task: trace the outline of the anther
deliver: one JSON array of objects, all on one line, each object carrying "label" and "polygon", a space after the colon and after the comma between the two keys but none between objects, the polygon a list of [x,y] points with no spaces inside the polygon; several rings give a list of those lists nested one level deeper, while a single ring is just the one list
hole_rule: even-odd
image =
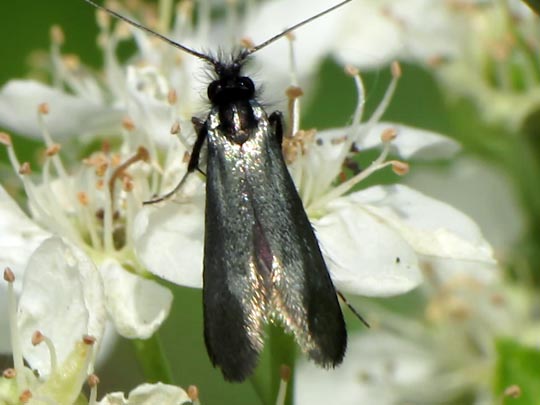
[{"label": "anther", "polygon": [[511,385],[504,390],[504,396],[514,398],[518,398],[521,396],[522,392],[521,387],[520,387],[517,385]]},{"label": "anther", "polygon": [[81,64],[81,62],[79,56],[74,54],[70,54],[68,55],[64,55],[62,59],[64,64],[68,70],[72,71],[76,71],[80,68]]},{"label": "anther", "polygon": [[83,191],[77,193],[77,199],[82,206],[88,206],[89,204],[89,197],[87,193]]},{"label": "anther", "polygon": [[100,382],[99,377],[95,374],[90,374],[87,379],[88,386],[91,388],[96,387],[99,383]]},{"label": "anther", "polygon": [[29,162],[23,162],[19,169],[19,174],[24,175],[28,175],[32,173],[31,167]]},{"label": "anther", "polygon": [[172,125],[170,131],[170,132],[172,135],[176,135],[176,134],[180,133],[180,125],[179,121],[175,121]]},{"label": "anther", "polygon": [[16,377],[17,373],[15,369],[13,368],[8,368],[3,371],[2,376],[7,379],[12,379]]},{"label": "anther", "polygon": [[187,163],[191,160],[190,159],[191,156],[189,152],[185,151],[182,159],[182,163]]},{"label": "anther", "polygon": [[131,192],[132,191],[134,187],[134,183],[132,179],[130,177],[126,176],[122,179],[122,189],[127,192]]},{"label": "anther", "polygon": [[303,91],[300,87],[296,86],[289,86],[286,90],[286,95],[290,101],[300,97],[304,95]]},{"label": "anther", "polygon": [[393,77],[396,78],[400,78],[402,74],[402,72],[400,64],[396,61],[393,61],[391,65],[391,72]]},{"label": "anther", "polygon": [[285,404],[286,397],[287,391],[287,386],[290,379],[291,373],[291,368],[286,365],[281,365],[280,370],[280,382],[277,399],[276,400],[276,405],[281,405]]},{"label": "anther", "polygon": [[177,100],[177,94],[176,90],[172,89],[170,90],[169,90],[167,98],[170,105],[172,105],[176,104]]},{"label": "anther", "polygon": [[240,45],[244,48],[248,50],[252,49],[256,46],[252,39],[247,37],[244,37],[240,39]]},{"label": "anther", "polygon": [[50,157],[56,155],[61,149],[61,145],[59,144],[53,144],[47,148],[45,152],[46,156]]},{"label": "anther", "polygon": [[190,399],[194,402],[199,400],[199,392],[198,387],[194,385],[190,385],[187,389],[187,394]]},{"label": "anther", "polygon": [[132,131],[135,129],[135,125],[131,118],[127,117],[124,117],[122,120],[122,127],[128,131]]},{"label": "anther", "polygon": [[27,389],[28,390],[24,390],[19,397],[19,401],[23,403],[27,403],[32,397],[32,393]]},{"label": "anther", "polygon": [[40,344],[44,341],[45,337],[39,330],[37,330],[32,334],[31,341],[33,346],[36,346]]},{"label": "anther", "polygon": [[4,132],[0,132],[0,144],[10,147],[12,146],[12,142],[11,137],[10,135]]},{"label": "anther", "polygon": [[108,167],[108,163],[107,162],[103,162],[99,164],[98,164],[95,169],[95,172],[98,177],[103,177],[105,174]]},{"label": "anther", "polygon": [[8,267],[7,266],[4,270],[4,280],[9,283],[13,283],[15,280],[15,276],[12,270]]},{"label": "anther", "polygon": [[38,105],[38,112],[43,115],[47,115],[49,112],[49,107],[48,103],[42,103]]},{"label": "anther", "polygon": [[290,381],[291,373],[291,368],[288,366],[283,364],[280,368],[280,379],[286,382]]},{"label": "anther", "polygon": [[132,35],[132,33],[129,25],[123,22],[119,22],[115,27],[114,34],[115,37],[121,40],[125,40],[130,38]]},{"label": "anther", "polygon": [[405,175],[409,172],[410,168],[409,164],[399,161],[392,161],[391,163],[392,169],[394,173],[401,176]]},{"label": "anther", "polygon": [[96,14],[96,18],[97,24],[100,28],[105,30],[109,28],[111,19],[109,15],[109,14],[102,10],[97,10]]},{"label": "anther", "polygon": [[96,338],[90,335],[84,335],[82,339],[83,343],[85,343],[87,345],[94,345],[96,341]]},{"label": "anther", "polygon": [[348,75],[352,77],[359,75],[359,69],[351,65],[346,65],[344,69],[344,72]]},{"label": "anther", "polygon": [[56,25],[53,25],[50,30],[50,35],[52,42],[53,42],[58,45],[62,45],[65,41],[65,37],[63,32],[60,26]]},{"label": "anther", "polygon": [[393,141],[397,136],[398,134],[397,130],[394,128],[388,128],[384,129],[381,135],[381,141],[385,143]]}]

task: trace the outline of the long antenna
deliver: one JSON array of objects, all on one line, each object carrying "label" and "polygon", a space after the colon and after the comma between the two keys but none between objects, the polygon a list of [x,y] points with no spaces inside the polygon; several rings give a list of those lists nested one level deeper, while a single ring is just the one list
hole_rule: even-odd
[{"label": "long antenna", "polygon": [[307,24],[314,20],[319,18],[348,3],[353,0],[345,0],[309,18],[298,23],[276,35],[250,49],[245,53],[245,57],[265,47],[282,37],[302,26]]},{"label": "long antenna", "polygon": [[[176,42],[165,36],[129,18],[124,16],[105,6],[100,5],[91,0],[83,0],[95,8],[100,9],[117,18],[160,39],[164,41],[172,46],[199,58],[205,60],[215,66],[219,65],[219,62],[214,59],[210,56],[202,53]],[[250,55],[267,46],[296,29],[313,21],[352,1],[353,0],[345,0],[309,18],[298,23],[250,49],[243,51],[240,58],[243,59]]]},{"label": "long antenna", "polygon": [[83,0],[95,8],[100,9],[113,16],[127,23],[152,35],[164,41],[172,46],[190,54],[206,61],[214,65],[217,63],[213,58],[208,55],[201,53],[183,45],[174,41],[167,37],[129,18],[124,16],[105,6],[100,5],[96,3],[92,0]]}]

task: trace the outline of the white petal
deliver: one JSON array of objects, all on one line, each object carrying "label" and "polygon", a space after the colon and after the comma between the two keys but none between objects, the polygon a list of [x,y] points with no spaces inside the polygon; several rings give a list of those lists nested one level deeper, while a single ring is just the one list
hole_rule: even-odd
[{"label": "white petal", "polygon": [[185,391],[178,387],[162,383],[150,384],[146,383],[138,386],[130,392],[127,400],[125,399],[124,394],[119,392],[106,395],[99,403],[101,405],[153,405],[157,404],[168,405],[180,405],[187,402],[191,403],[191,400]]},{"label": "white petal", "polygon": [[526,226],[524,215],[517,200],[516,193],[506,174],[497,167],[486,162],[475,159],[462,157],[454,161],[450,167],[434,167],[429,170],[412,171],[404,178],[404,182],[415,189],[446,202],[468,214],[479,224],[489,242],[493,245],[497,252],[502,251],[503,256],[507,250],[516,243]]},{"label": "white petal", "polygon": [[345,64],[352,64],[361,68],[376,68],[387,64],[393,60],[398,59],[426,61],[436,56],[447,56],[455,54],[457,50],[456,39],[460,32],[454,28],[458,25],[445,2],[440,2],[429,0],[410,0],[403,2],[388,0],[367,0],[352,3],[348,13],[341,23],[341,30],[336,53],[339,60]]},{"label": "white petal", "polygon": [[18,318],[24,356],[31,366],[39,370],[40,374],[48,374],[50,367],[49,353],[43,344],[35,347],[31,344],[31,335],[38,329],[53,341],[60,363],[73,349],[75,342],[80,340],[83,335],[93,335],[100,342],[104,331],[106,316],[103,295],[103,286],[98,272],[92,261],[80,250],[65,243],[59,237],[51,237],[42,243],[30,259],[25,274],[23,288],[19,303],[19,313]]},{"label": "white petal", "polygon": [[115,325],[117,332],[124,337],[131,338],[147,339],[159,328],[168,315],[172,301],[172,293],[166,288],[151,280],[146,279],[131,273],[125,269],[117,262],[113,260],[106,260],[100,267],[100,272],[102,276],[104,285],[107,310]]},{"label": "white petal", "polygon": [[132,66],[128,66],[127,75],[127,90],[129,94],[127,109],[128,114],[134,122],[136,128],[140,128],[147,134],[151,134],[152,138],[161,145],[165,146],[169,145],[171,136],[170,131],[172,125],[176,117],[171,116],[171,107],[167,100],[169,89],[167,80],[153,67],[136,68]]},{"label": "white petal", "polygon": [[329,212],[313,223],[334,283],[339,290],[359,294],[371,296],[388,296],[406,292],[414,288],[423,280],[418,264],[417,255],[409,244],[394,230],[379,221],[363,209],[361,205],[350,201],[346,197],[332,203],[328,207]]},{"label": "white petal", "polygon": [[460,149],[460,145],[455,141],[445,136],[435,132],[394,123],[380,122],[373,126],[362,140],[356,144],[360,150],[381,146],[381,135],[385,129],[395,129],[397,132],[397,137],[392,143],[392,150],[400,157],[406,159],[414,158],[417,159],[434,159],[449,158],[456,154]]},{"label": "white petal", "polygon": [[100,405],[128,405],[128,400],[127,400],[122,392],[115,392],[106,395],[97,403]]},{"label": "white petal", "polygon": [[140,260],[150,272],[159,277],[177,284],[201,289],[202,283],[203,245],[204,229],[204,202],[198,200],[194,203],[171,202],[160,207],[149,207],[142,210],[137,216],[135,221],[134,238],[136,246],[136,252]]},{"label": "white petal", "polygon": [[340,62],[353,65],[361,69],[376,68],[389,63],[396,58],[403,46],[403,38],[397,23],[385,14],[383,6],[372,1],[356,1],[347,6],[348,10],[340,25],[339,38],[335,45],[334,52]]},{"label": "white petal", "polygon": [[[304,90],[313,83],[309,79],[321,62],[330,52],[337,42],[336,35],[339,31],[339,25],[348,7],[344,7],[340,10],[336,10],[313,23],[305,25],[294,32],[295,39],[293,43],[296,63],[296,71],[300,84]],[[260,43],[277,34],[281,31],[335,4],[329,0],[295,0],[294,2],[283,0],[264,2],[260,8],[256,9],[254,15],[247,18],[247,26],[244,32],[256,43]],[[284,39],[276,42],[255,54],[256,70],[256,76],[265,78],[268,83],[270,77],[272,85],[264,89],[265,97],[270,100],[283,100],[285,97],[284,93],[290,82],[289,43]]]},{"label": "white petal", "polygon": [[491,247],[483,237],[481,232],[477,225],[466,215],[449,205],[426,196],[414,190],[402,185],[394,185],[385,187],[374,187],[349,195],[350,200],[360,204],[380,221],[391,227],[403,237],[419,254],[452,259],[477,261],[495,264]]},{"label": "white petal", "polygon": [[0,184],[0,228],[3,232],[0,232],[0,268],[10,267],[17,278],[22,277],[24,269],[31,254],[50,234],[41,228],[30,219],[19,207],[16,203]]},{"label": "white petal", "polygon": [[41,130],[38,123],[37,112],[38,105],[46,102],[49,106],[49,112],[44,118],[46,126],[57,141],[74,136],[80,136],[118,127],[123,113],[83,98],[74,96],[34,81],[24,80],[15,80],[7,83],[0,91],[0,124],[10,130],[29,137],[41,137]]},{"label": "white petal", "polygon": [[[0,186],[0,236],[0,269],[4,269],[9,266],[14,273],[17,280],[14,285],[16,293],[19,294],[22,286],[23,275],[29,259],[32,253],[50,234],[42,229],[30,219],[26,215],[19,207],[1,185]],[[0,353],[7,353],[11,351],[11,346],[10,342],[6,295],[6,283],[0,283]]]},{"label": "white petal", "polygon": [[161,383],[154,384],[144,384],[140,385],[130,392],[129,397],[129,405],[153,405],[157,404],[178,405],[191,401],[186,392],[180,388],[175,386]]},{"label": "white petal", "polygon": [[310,362],[303,361],[299,364],[296,376],[295,395],[295,403],[302,405],[332,404],[349,405],[367,404],[392,405],[402,402],[399,393],[399,388],[407,388],[411,385],[421,384],[436,372],[436,364],[431,353],[423,347],[381,331],[369,331],[365,333],[353,335],[349,342],[347,355],[342,365],[332,370],[324,370]]}]

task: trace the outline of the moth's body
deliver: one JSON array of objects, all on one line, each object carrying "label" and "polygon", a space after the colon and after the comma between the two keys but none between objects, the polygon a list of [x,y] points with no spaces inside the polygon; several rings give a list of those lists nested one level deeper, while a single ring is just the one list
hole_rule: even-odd
[{"label": "moth's body", "polygon": [[[256,101],[253,84],[249,78],[240,76],[241,64],[218,72],[219,85],[215,94],[209,87],[209,97],[213,105],[205,123],[197,122],[198,142],[207,141],[205,245],[203,280],[205,339],[208,352],[214,364],[222,369],[226,379],[239,381],[251,374],[264,343],[264,324],[276,320],[292,333],[301,348],[316,362],[326,367],[341,363],[346,347],[346,330],[336,294],[310,223],[284,161],[281,150],[282,130],[281,114],[276,112],[268,116],[262,106]],[[195,167],[199,158],[193,157],[190,166]]]}]

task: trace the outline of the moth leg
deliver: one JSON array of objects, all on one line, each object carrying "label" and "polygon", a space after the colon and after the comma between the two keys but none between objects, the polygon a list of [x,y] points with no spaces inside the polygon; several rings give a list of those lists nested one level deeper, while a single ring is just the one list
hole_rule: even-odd
[{"label": "moth leg", "polygon": [[164,195],[143,202],[143,205],[147,205],[157,203],[165,200],[176,194],[177,191],[182,188],[188,177],[194,170],[198,170],[204,175],[198,166],[199,160],[199,155],[207,135],[207,130],[205,122],[193,116],[192,122],[197,133],[197,138],[193,147],[187,169],[187,171],[174,189]]},{"label": "moth leg", "polygon": [[269,115],[269,121],[270,123],[274,129],[274,133],[277,139],[280,146],[282,145],[283,135],[283,114],[279,111],[275,111]]},{"label": "moth leg", "polygon": [[365,319],[348,301],[344,295],[340,291],[336,290],[336,292],[338,296],[358,319],[367,327],[370,328],[369,324]]},{"label": "moth leg", "polygon": [[192,117],[192,123],[197,134],[197,138],[193,147],[188,165],[188,174],[196,170],[200,172],[201,174],[206,175],[199,167],[199,159],[201,150],[205,140],[207,136],[207,128],[204,121],[196,117]]}]

